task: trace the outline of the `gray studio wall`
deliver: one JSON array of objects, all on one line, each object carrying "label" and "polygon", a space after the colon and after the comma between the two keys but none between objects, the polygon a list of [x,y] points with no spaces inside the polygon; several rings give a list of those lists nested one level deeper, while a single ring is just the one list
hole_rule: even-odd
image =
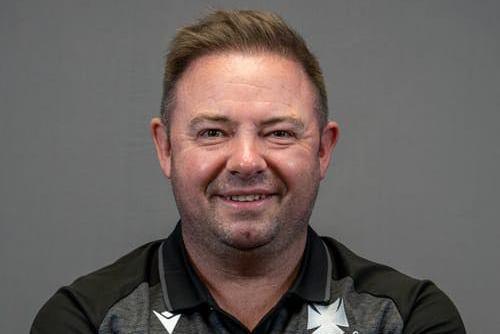
[{"label": "gray studio wall", "polygon": [[[341,126],[341,136],[328,177],[322,186],[312,224],[320,233],[334,236],[365,257],[388,264],[416,277],[432,279],[455,301],[471,334],[500,332],[498,309],[500,272],[498,259],[500,230],[498,226],[500,151],[499,1],[273,1],[255,1],[250,7],[279,11],[302,34],[319,57],[327,79],[331,110]],[[26,333],[37,310],[61,285],[110,262],[142,243],[168,235],[178,217],[170,190],[159,169],[149,135],[148,122],[159,110],[162,64],[167,42],[178,27],[207,11],[207,1],[45,1],[3,0],[0,4],[0,147],[1,151],[0,186],[0,262],[0,333]],[[246,1],[211,1],[214,7],[249,7]]]}]

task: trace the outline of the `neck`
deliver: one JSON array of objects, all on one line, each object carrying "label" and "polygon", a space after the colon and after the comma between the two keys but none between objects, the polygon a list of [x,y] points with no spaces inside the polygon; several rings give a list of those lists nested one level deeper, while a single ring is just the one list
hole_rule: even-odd
[{"label": "neck", "polygon": [[220,307],[237,318],[249,329],[253,329],[261,318],[273,307],[291,286],[298,273],[302,256],[305,248],[307,233],[307,225],[303,232],[287,245],[277,249],[271,246],[248,250],[239,250],[226,246],[223,251],[215,253],[210,251],[203,245],[190,238],[189,233],[183,234],[184,241],[189,258],[198,275]]}]

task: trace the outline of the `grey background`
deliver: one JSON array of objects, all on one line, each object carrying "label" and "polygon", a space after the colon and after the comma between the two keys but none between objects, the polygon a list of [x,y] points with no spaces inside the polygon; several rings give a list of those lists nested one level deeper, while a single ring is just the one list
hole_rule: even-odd
[{"label": "grey background", "polygon": [[[498,259],[500,230],[498,224],[500,180],[500,138],[499,1],[254,1],[211,1],[213,7],[247,7],[279,11],[306,39],[320,59],[327,80],[332,116],[341,124],[341,136],[327,180],[323,182],[312,225],[322,234],[332,235],[365,257],[385,263],[417,277],[432,279],[455,301],[470,333],[490,333],[500,331],[498,309],[500,272]],[[169,187],[160,171],[149,135],[149,119],[159,111],[163,56],[176,28],[207,12],[207,1],[70,1],[2,0],[0,4],[0,153],[0,216],[0,333],[26,333],[37,310],[61,285],[108,263],[145,242],[167,236],[178,216]]]}]

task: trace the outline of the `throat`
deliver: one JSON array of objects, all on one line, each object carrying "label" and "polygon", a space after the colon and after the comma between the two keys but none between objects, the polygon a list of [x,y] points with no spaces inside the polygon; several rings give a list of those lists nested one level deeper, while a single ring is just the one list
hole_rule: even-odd
[{"label": "throat", "polygon": [[220,308],[233,316],[241,322],[248,330],[252,331],[266,315],[269,313],[291,286],[298,272],[298,267],[291,274],[281,285],[267,280],[240,282],[233,281],[222,284],[211,285],[207,284],[208,289]]},{"label": "throat", "polygon": [[292,285],[298,274],[306,243],[307,231],[295,234],[295,239],[277,252],[271,254],[260,249],[251,252],[236,250],[223,254],[216,254],[207,248],[199,248],[200,243],[194,243],[188,236],[184,239],[188,258],[201,282],[205,285],[220,308],[237,319],[250,330],[254,329],[260,321],[279,301]]}]

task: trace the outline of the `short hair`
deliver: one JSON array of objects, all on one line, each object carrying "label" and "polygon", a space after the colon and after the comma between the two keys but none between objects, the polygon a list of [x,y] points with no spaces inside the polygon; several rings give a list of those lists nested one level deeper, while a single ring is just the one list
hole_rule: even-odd
[{"label": "short hair", "polygon": [[170,123],[170,115],[175,106],[175,88],[182,75],[193,61],[205,55],[225,52],[238,51],[247,53],[270,52],[294,60],[301,65],[316,90],[315,108],[317,113],[320,130],[325,125],[328,117],[328,108],[327,95],[322,72],[317,59],[308,48],[303,38],[295,31],[279,16],[275,13],[251,10],[233,10],[229,11],[217,10],[202,18],[194,24],[181,28],[176,34],[170,45],[166,59],[163,83],[163,93],[161,105],[161,118],[169,133]]}]

